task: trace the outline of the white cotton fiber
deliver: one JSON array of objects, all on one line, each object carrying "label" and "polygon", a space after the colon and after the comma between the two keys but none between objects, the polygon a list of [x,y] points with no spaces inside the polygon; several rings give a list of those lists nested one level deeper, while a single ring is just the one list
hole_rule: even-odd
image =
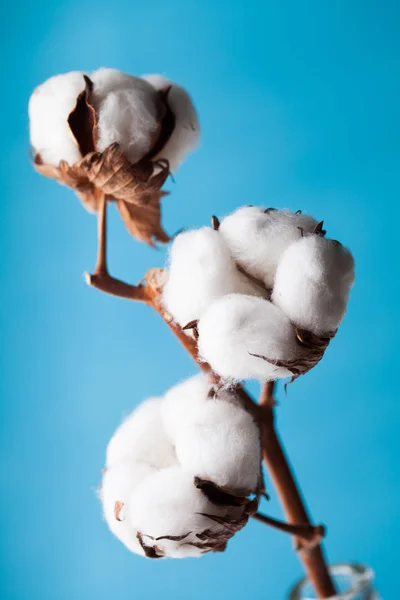
[{"label": "white cotton fiber", "polygon": [[236,292],[246,294],[267,294],[267,290],[249,281],[249,279],[239,272],[219,232],[207,227],[185,232],[178,235],[171,246],[169,258],[169,276],[163,292],[163,302],[166,309],[181,326],[185,326],[189,322],[200,318],[214,300],[227,294]]},{"label": "white cotton fiber", "polygon": [[197,113],[189,94],[181,87],[176,85],[161,75],[152,74],[143,77],[143,79],[150,83],[157,91],[164,90],[170,87],[167,98],[167,101],[175,118],[175,127],[171,136],[165,146],[156,158],[159,159],[163,158],[168,159],[171,171],[175,171],[183,161],[187,154],[195,148],[198,143],[200,135],[200,128]]},{"label": "white cotton fiber", "polygon": [[197,410],[205,405],[208,399],[208,394],[212,386],[204,374],[200,374],[183,381],[168,390],[161,405],[161,414],[165,431],[171,440],[175,445],[176,436],[183,430],[188,428],[195,422]]},{"label": "white cotton fiber", "polygon": [[[104,517],[112,533],[130,550],[143,555],[142,549],[136,537],[136,532],[133,528],[126,514],[129,503],[130,496],[134,488],[142,481],[158,471],[143,463],[136,463],[132,461],[123,461],[110,468],[106,468],[99,493],[102,504]],[[116,503],[121,503],[118,519],[116,513]]]},{"label": "white cotton fiber", "polygon": [[[211,386],[205,375],[199,375],[175,386],[162,399],[154,398],[147,400],[126,419],[114,434],[107,448],[107,463],[99,493],[105,519],[112,533],[131,551],[150,558],[199,556],[210,551],[223,551],[229,538],[247,522],[249,514],[245,496],[258,492],[261,457],[259,430],[252,416],[243,408],[237,395],[229,390],[220,391],[212,399],[209,394]],[[241,499],[228,496],[231,491]],[[218,487],[226,488],[225,494],[221,491]]]},{"label": "white cotton fiber", "polygon": [[81,155],[76,141],[68,124],[68,117],[75,108],[78,96],[85,88],[84,72],[71,72],[52,77],[35,89],[29,102],[30,138],[35,154],[39,154],[43,163],[57,166],[62,159],[71,165],[80,159]]},{"label": "white cotton fiber", "polygon": [[264,282],[267,288],[272,288],[277,266],[281,256],[288,246],[302,236],[301,229],[304,234],[312,231],[317,223],[313,217],[284,210],[277,210],[246,206],[240,208],[222,220],[219,230],[230,250],[234,259],[252,276]]},{"label": "white cotton fiber", "polygon": [[157,140],[160,129],[160,121],[164,114],[165,110],[158,95],[152,86],[141,78],[122,73],[114,69],[107,69],[103,68],[92,73],[91,78],[94,84],[93,93],[93,102],[98,116],[97,141],[97,149],[102,152],[110,145],[115,142],[119,143],[123,152],[131,162],[135,163],[149,152]]},{"label": "white cotton fiber", "polygon": [[175,442],[177,457],[183,469],[203,479],[211,481],[220,487],[226,488],[240,495],[245,496],[256,492],[259,483],[261,458],[260,435],[259,429],[252,416],[240,405],[225,401],[217,397],[193,408],[193,417],[194,423],[190,426],[182,429],[178,434]]},{"label": "white cotton fiber", "polygon": [[277,270],[272,300],[276,305],[280,307],[293,323],[317,335],[321,335],[335,332],[339,325],[345,313],[350,289],[354,281],[354,260],[349,251],[336,241],[313,235],[309,235],[292,244],[285,252]]},{"label": "white cotton fiber", "polygon": [[[224,527],[203,514],[226,516],[226,507],[218,507],[210,502],[201,490],[197,489],[191,476],[183,471],[178,467],[170,467],[151,476],[137,486],[131,495],[129,505],[129,519],[134,529],[140,532],[146,544],[157,547],[157,553],[172,558],[181,558],[193,556],[199,556],[205,551],[198,535],[208,531],[212,532],[209,542],[215,542],[211,536],[223,532]],[[182,540],[154,539],[168,537],[186,537]],[[240,509],[233,509],[234,512],[240,513]]]},{"label": "white cotton fiber", "polygon": [[162,398],[151,398],[140,404],[138,408],[129,415],[118,428],[109,442],[107,449],[106,467],[110,468],[124,460],[142,461],[153,467],[162,468],[176,463],[174,448],[164,428],[161,414]]},{"label": "white cotton fiber", "polygon": [[[214,371],[223,378],[229,380],[255,379],[264,380],[272,380],[292,376],[290,369],[272,363],[276,360],[288,363],[298,358],[300,350],[295,337],[294,329],[289,320],[279,308],[266,300],[255,297],[234,294],[216,300],[200,320],[198,327],[199,336],[198,345],[200,356],[209,363]],[[262,355],[267,361],[252,355]]]}]

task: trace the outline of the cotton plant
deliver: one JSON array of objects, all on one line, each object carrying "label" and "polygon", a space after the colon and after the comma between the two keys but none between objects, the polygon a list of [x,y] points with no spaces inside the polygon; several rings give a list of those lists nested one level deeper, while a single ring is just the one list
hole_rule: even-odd
[{"label": "cotton plant", "polygon": [[[258,206],[243,206],[220,220],[213,215],[210,227],[182,231],[171,240],[161,225],[161,199],[166,193],[162,188],[169,174],[177,169],[198,143],[200,130],[196,111],[187,90],[160,75],[131,76],[112,69],[98,69],[92,73],[72,72],[50,78],[35,90],[29,102],[30,136],[36,171],[72,188],[88,210],[96,213],[98,224],[98,259],[94,273],[85,277],[89,285],[105,293],[146,304],[157,312],[203,373],[175,385],[162,396],[144,401],[119,425],[108,444],[99,496],[105,521],[113,534],[129,551],[147,558],[183,558],[224,551],[228,542],[251,518],[293,534],[296,548],[319,598],[333,597],[336,592],[320,545],[325,528],[312,525],[275,426],[275,385],[278,380],[292,381],[305,374],[320,361],[344,318],[354,277],[354,259],[341,242],[327,238],[322,221],[304,213]],[[107,205],[114,202],[129,232],[137,239],[148,243],[171,242],[165,269],[149,269],[137,286],[112,278],[107,267]],[[261,463],[262,456],[280,498],[288,522],[279,522],[259,512],[259,503],[266,494]],[[254,402],[244,387],[251,378],[261,382],[260,403]]]},{"label": "cotton plant", "polygon": [[197,146],[200,133],[198,118],[192,101],[185,89],[160,75],[132,76],[111,68],[101,68],[90,74],[78,71],[53,76],[35,89],[29,102],[30,137],[34,155],[34,165],[39,172],[73,188],[87,210],[98,213],[103,203],[114,201],[129,232],[138,239],[152,244],[156,241],[167,242],[169,238],[161,226],[160,199],[167,193],[161,190],[169,174],[177,169],[189,152]]}]

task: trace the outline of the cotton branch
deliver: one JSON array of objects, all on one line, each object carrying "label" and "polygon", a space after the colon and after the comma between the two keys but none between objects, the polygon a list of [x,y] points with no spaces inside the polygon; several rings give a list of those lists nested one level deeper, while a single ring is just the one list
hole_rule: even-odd
[{"label": "cotton branch", "polygon": [[134,286],[112,277],[109,273],[107,265],[107,196],[103,193],[99,202],[98,219],[98,241],[97,258],[95,270],[93,274],[85,273],[85,279],[87,284],[101,291],[121,298],[140,301],[147,303],[149,299],[146,287],[141,284]]},{"label": "cotton branch", "polygon": [[[268,382],[263,389],[260,404],[258,408],[243,387],[237,390],[244,402],[251,410],[257,412],[261,423],[264,458],[269,472],[282,504],[289,523],[278,527],[295,535],[295,544],[308,577],[314,586],[319,598],[327,598],[334,596],[336,592],[328,571],[322,549],[319,542],[325,532],[321,526],[313,526],[283,447],[275,428],[274,403],[273,396],[274,386]],[[104,202],[104,210],[99,212],[99,234],[98,259],[95,273],[87,278],[87,283],[103,292],[124,298],[143,302],[151,306],[159,314],[204,373],[211,375],[214,382],[218,382],[218,378],[213,374],[209,365],[199,360],[196,340],[187,335],[179,325],[175,324],[161,303],[161,286],[160,281],[163,270],[153,270],[147,276],[145,285],[132,286],[115,279],[108,274],[106,263],[106,202]],[[272,520],[262,515],[255,515],[256,520],[272,525]]]}]

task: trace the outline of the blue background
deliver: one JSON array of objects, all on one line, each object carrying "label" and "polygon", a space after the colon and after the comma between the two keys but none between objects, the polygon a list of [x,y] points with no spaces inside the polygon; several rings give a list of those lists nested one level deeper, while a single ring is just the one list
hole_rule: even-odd
[{"label": "blue background", "polygon": [[[106,529],[96,495],[106,443],[119,420],[146,396],[159,394],[196,369],[155,313],[143,306],[105,296],[85,286],[82,273],[95,265],[96,223],[70,191],[34,173],[29,161],[27,102],[33,87],[57,72],[111,66],[136,74],[162,72],[188,87],[199,109],[203,130],[202,145],[166,187],[173,191],[163,206],[167,231],[208,223],[211,214],[222,215],[245,203],[306,210],[325,220],[329,235],[350,246],[357,260],[357,279],[346,320],[320,366],[290,388],[287,400],[280,392],[279,426],[315,520],[328,524],[327,550],[331,561],[356,560],[374,567],[384,600],[396,600],[400,528],[399,457],[400,404],[397,398],[398,339],[399,107],[399,3],[367,0],[245,1],[63,1],[38,0],[5,5],[0,9],[3,90],[0,102],[2,216],[1,220],[1,497],[1,599],[6,600],[94,600],[144,598],[259,598],[282,599],[302,571],[288,538],[253,521],[231,542],[225,554],[184,561],[147,561],[129,554]],[[135,283],[148,267],[163,265],[164,253],[133,242],[112,210],[109,258],[113,273]],[[282,515],[274,492],[265,512]]]}]

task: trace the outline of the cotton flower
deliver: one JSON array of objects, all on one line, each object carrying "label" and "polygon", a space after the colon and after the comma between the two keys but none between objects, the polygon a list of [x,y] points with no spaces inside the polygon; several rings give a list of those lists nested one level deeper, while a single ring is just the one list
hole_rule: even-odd
[{"label": "cotton flower", "polygon": [[206,552],[223,551],[229,538],[245,525],[251,513],[256,510],[257,500],[251,501],[245,497],[251,494],[259,495],[261,454],[259,428],[253,418],[241,405],[238,397],[232,391],[210,396],[211,386],[204,375],[193,377],[171,389],[163,399],[150,399],[132,413],[115,432],[108,446],[105,472],[99,492],[105,518],[113,534],[131,551],[152,558],[198,556]]},{"label": "cotton flower", "polygon": [[242,268],[251,275],[263,282],[267,288],[272,288],[275,274],[280,258],[287,247],[293,242],[300,238],[302,234],[313,231],[317,223],[313,217],[284,210],[265,209],[260,207],[246,206],[238,209],[222,220],[219,230],[227,244],[233,257]]},{"label": "cotton flower", "polygon": [[190,151],[194,150],[199,141],[200,135],[200,127],[197,113],[189,94],[182,88],[161,75],[152,74],[143,76],[143,79],[150,83],[157,91],[166,91],[168,105],[173,115],[175,123],[171,136],[165,145],[160,151],[155,158],[168,160],[171,171],[175,171]]},{"label": "cotton flower", "polygon": [[313,235],[307,235],[294,243],[285,251],[277,270],[272,298],[275,305],[280,307],[290,320],[296,325],[318,336],[335,333],[345,313],[350,290],[354,280],[354,260],[349,251],[336,241]]},{"label": "cotton flower", "polygon": [[239,292],[245,294],[267,295],[267,290],[261,285],[257,285],[250,281],[246,276],[239,272],[219,231],[215,231],[207,227],[196,230],[188,231],[179,235],[174,241],[170,250],[169,261],[169,277],[163,292],[163,302],[166,309],[181,326],[200,318],[215,299],[230,293]]},{"label": "cotton flower", "polygon": [[69,114],[75,109],[78,97],[85,89],[84,73],[76,71],[52,77],[36,88],[30,99],[29,104],[30,136],[32,145],[36,154],[40,155],[42,162],[52,165],[57,166],[61,160],[65,160],[68,164],[73,164],[81,158],[79,147],[68,123]]},{"label": "cotton flower", "polygon": [[283,312],[276,306],[264,299],[237,294],[233,294],[216,300],[200,320],[198,326],[199,339],[198,344],[200,356],[209,363],[214,372],[227,380],[256,379],[266,381],[293,376],[290,365],[294,365],[301,355],[301,349],[297,342],[293,326]]}]

